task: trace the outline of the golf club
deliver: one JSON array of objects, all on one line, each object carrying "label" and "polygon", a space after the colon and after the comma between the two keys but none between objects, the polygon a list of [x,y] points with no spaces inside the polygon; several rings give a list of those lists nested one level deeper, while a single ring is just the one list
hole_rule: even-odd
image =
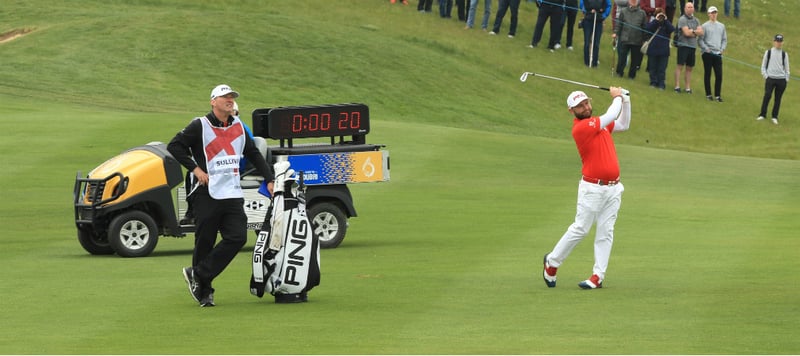
[{"label": "golf club", "polygon": [[589,67],[591,68],[595,66],[593,63],[594,57],[594,53],[595,33],[596,25],[597,13],[593,11],[593,25],[591,35],[591,39],[589,53]]},{"label": "golf club", "polygon": [[[550,76],[532,72],[525,72],[521,75],[520,80],[522,82],[526,82],[528,77],[531,75],[538,77],[554,80],[565,82],[578,85],[583,86],[609,91],[609,88],[605,87],[601,87],[596,85],[574,81],[566,79]],[[623,94],[630,96],[630,92],[623,88]]]},{"label": "golf club", "polygon": [[616,60],[617,44],[617,40],[616,38],[612,38],[612,55],[611,72],[611,76],[613,77],[615,73]]}]

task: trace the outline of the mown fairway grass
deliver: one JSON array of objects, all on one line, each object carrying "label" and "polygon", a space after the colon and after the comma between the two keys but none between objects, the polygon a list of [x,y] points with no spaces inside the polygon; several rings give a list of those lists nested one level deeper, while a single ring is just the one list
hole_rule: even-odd
[{"label": "mown fairway grass", "polygon": [[[3,56],[0,108],[3,122],[0,186],[0,249],[3,322],[0,331],[0,353],[17,354],[585,354],[800,354],[796,274],[800,268],[797,212],[800,145],[792,82],[784,102],[781,127],[753,122],[762,88],[759,76],[743,63],[725,62],[727,103],[720,105],[648,90],[645,79],[622,83],[634,92],[634,127],[617,138],[625,190],[608,277],[602,290],[583,292],[575,285],[590,273],[592,254],[590,236],[559,271],[559,287],[548,290],[540,280],[540,261],[572,220],[580,165],[562,101],[572,85],[519,83],[519,73],[532,70],[608,85],[608,69],[589,72],[577,54],[526,50],[535,9],[524,2],[518,39],[461,30],[461,25],[380,1],[355,1],[237,2],[88,1],[75,5],[45,1],[10,2],[1,9],[5,27],[37,30],[0,46]],[[386,144],[392,158],[392,182],[351,186],[360,217],[352,219],[348,237],[338,249],[322,251],[323,281],[304,305],[276,305],[248,293],[250,243],[215,283],[218,308],[201,309],[189,298],[179,270],[191,260],[192,239],[163,238],[151,257],[135,259],[88,255],[77,243],[70,194],[76,171],[85,172],[123,150],[152,141],[167,141],[193,116],[206,111],[208,90],[223,81],[242,91],[242,108],[355,101],[369,104],[374,122],[367,141]],[[754,65],[773,32],[783,31],[787,39],[800,38],[776,5],[743,1],[744,12],[757,31],[737,33],[730,57]],[[603,109],[609,100],[597,91],[595,105]],[[611,63],[608,48],[600,61]],[[728,27],[743,29],[745,19]],[[700,69],[693,83],[700,89]]]}]

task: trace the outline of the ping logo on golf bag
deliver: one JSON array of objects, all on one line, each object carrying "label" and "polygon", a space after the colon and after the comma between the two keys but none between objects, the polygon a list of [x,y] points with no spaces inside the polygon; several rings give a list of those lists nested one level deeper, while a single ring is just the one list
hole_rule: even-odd
[{"label": "ping logo on golf bag", "polygon": [[302,268],[306,265],[306,260],[302,252],[307,245],[308,231],[308,220],[304,218],[299,219],[294,219],[291,224],[291,237],[288,242],[286,248],[288,252],[286,259],[286,263],[287,263],[284,283],[290,284],[295,286],[300,285],[300,281],[297,280],[297,275],[298,269]]},{"label": "ping logo on golf bag", "polygon": [[259,232],[258,238],[255,245],[252,263],[256,264],[260,264],[263,262],[263,258],[268,239],[269,234],[265,231]]}]

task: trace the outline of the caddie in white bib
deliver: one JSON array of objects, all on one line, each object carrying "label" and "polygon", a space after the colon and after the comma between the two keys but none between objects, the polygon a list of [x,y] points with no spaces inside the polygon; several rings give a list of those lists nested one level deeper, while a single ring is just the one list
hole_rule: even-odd
[{"label": "caddie in white bib", "polygon": [[243,194],[241,190],[239,164],[245,145],[245,132],[242,124],[238,118],[234,118],[233,123],[226,127],[214,127],[206,117],[198,118],[202,123],[203,141],[209,178],[208,189],[210,196],[215,199],[243,198]]}]

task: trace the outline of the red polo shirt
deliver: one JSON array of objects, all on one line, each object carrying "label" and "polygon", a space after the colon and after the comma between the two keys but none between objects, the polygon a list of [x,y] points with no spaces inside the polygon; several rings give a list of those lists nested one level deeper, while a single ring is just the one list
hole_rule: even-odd
[{"label": "red polo shirt", "polygon": [[586,177],[597,179],[613,181],[618,179],[620,175],[618,160],[613,140],[611,134],[615,124],[613,121],[604,128],[600,127],[601,122],[599,117],[592,117],[581,120],[574,118],[572,134],[582,161],[582,174]]}]

